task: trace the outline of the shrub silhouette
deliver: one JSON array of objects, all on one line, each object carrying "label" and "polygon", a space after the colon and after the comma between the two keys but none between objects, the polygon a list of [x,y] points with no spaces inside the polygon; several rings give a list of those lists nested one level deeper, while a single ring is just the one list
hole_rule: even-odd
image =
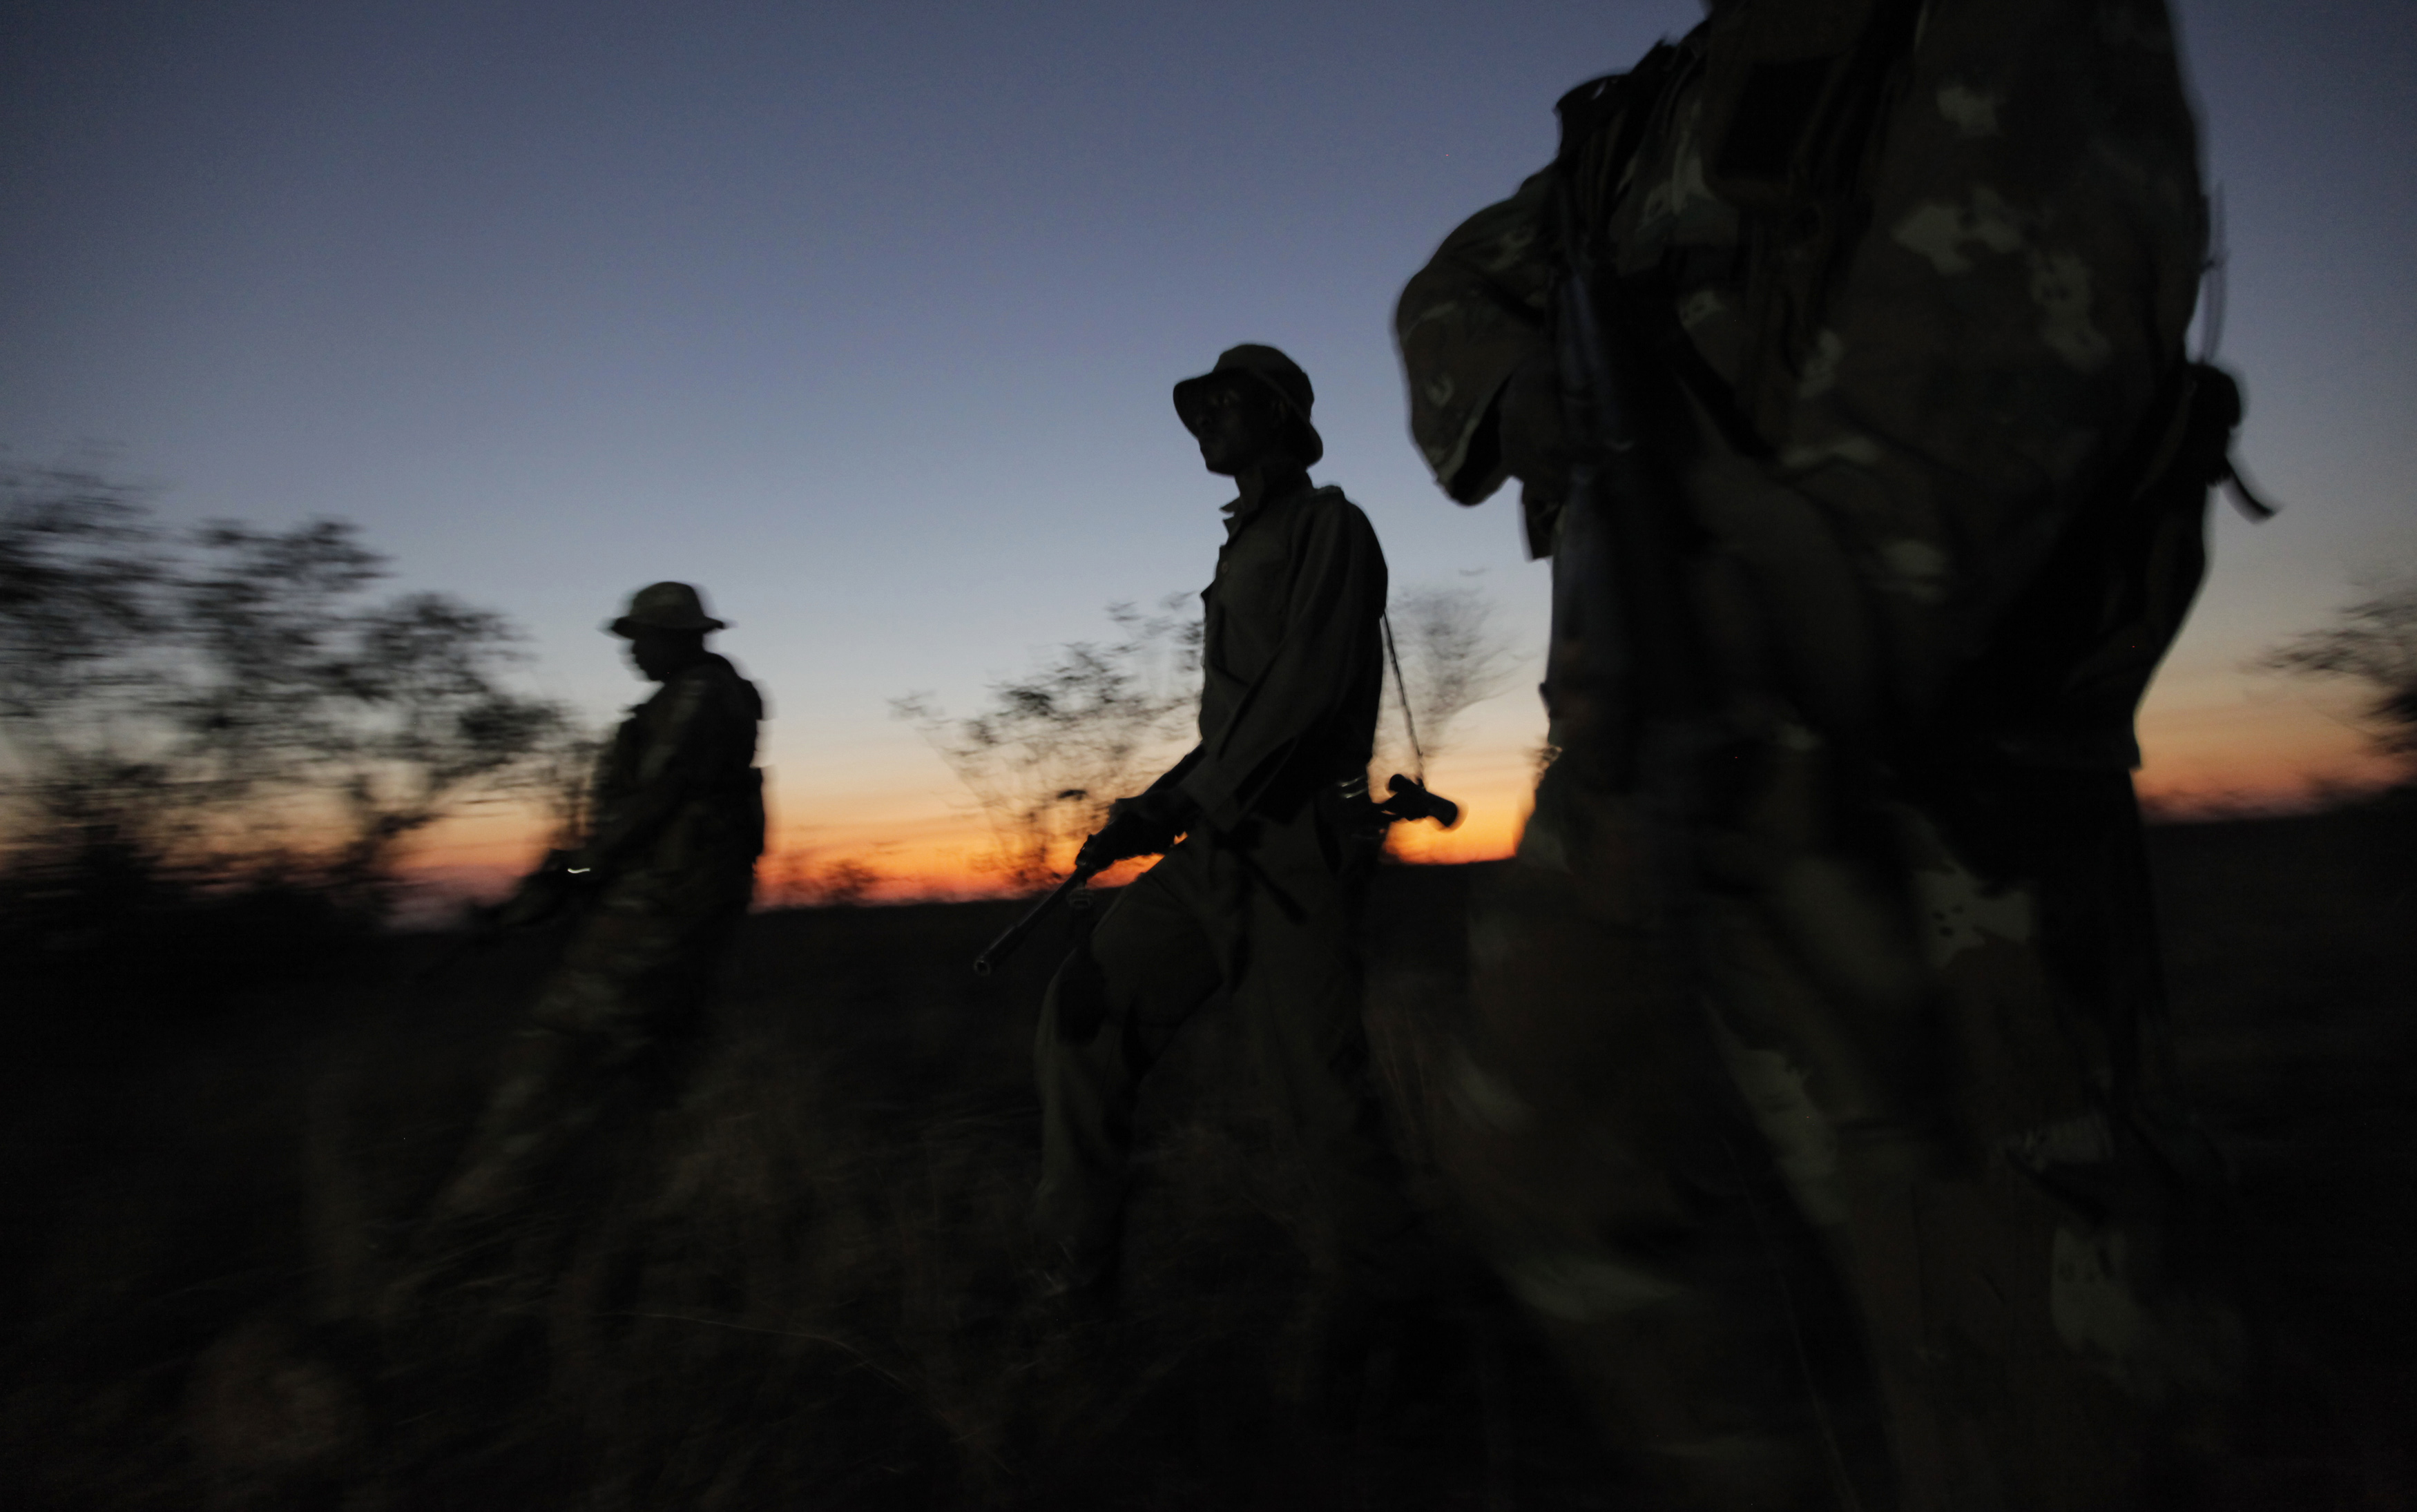
[{"label": "shrub silhouette", "polygon": [[326,519],[274,532],[226,521],[178,533],[156,524],[140,491],[86,469],[48,468],[0,475],[0,831],[8,842],[0,905],[34,954],[83,954],[144,919],[266,890],[313,895],[318,913],[373,923],[391,902],[399,849],[408,837],[469,802],[512,793],[542,779],[577,740],[563,709],[506,687],[519,635],[503,617],[438,593],[367,597],[387,565],[349,523]]}]

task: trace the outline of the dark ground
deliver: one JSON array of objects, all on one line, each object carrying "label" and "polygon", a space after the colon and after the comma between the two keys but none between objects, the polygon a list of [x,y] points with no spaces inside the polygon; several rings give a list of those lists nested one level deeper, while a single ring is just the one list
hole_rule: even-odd
[{"label": "dark ground", "polygon": [[[175,960],[114,960],[17,996],[0,1162],[0,1504],[21,1508],[947,1507],[1618,1507],[1623,1500],[1549,1365],[1509,1313],[1482,1308],[1359,1385],[1383,1410],[1306,1413],[1313,1288],[1292,1233],[1304,1203],[1225,1015],[1209,1013],[1161,1073],[1133,1223],[1126,1304],[1113,1326],[1035,1309],[1018,1288],[1018,1217],[1038,1162],[1026,1055],[1049,942],[983,982],[965,964],[1019,905],[968,904],[773,913],[750,923],[713,1048],[686,1100],[516,1225],[508,1253],[377,1324],[367,1321],[394,1274],[397,1225],[440,1180],[545,956],[540,940],[512,945],[427,986],[410,979],[444,942],[400,938],[287,985],[217,1000]],[[2407,1281],[2417,1239],[2416,824],[2404,808],[2305,818],[2168,827],[2153,832],[2185,1080],[2237,1170],[2244,1283],[2279,1338],[2281,1394],[2234,1493],[2242,1507],[2412,1508],[2417,1313]],[[1474,869],[1388,869],[1375,911],[1371,1024],[1414,1157],[1460,966],[1459,909]]]}]

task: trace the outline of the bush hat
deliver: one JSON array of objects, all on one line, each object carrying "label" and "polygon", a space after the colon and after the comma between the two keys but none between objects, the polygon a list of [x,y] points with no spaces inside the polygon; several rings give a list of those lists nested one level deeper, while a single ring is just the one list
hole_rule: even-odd
[{"label": "bush hat", "polygon": [[676,582],[661,582],[638,590],[631,599],[628,612],[606,627],[610,633],[629,639],[645,629],[711,632],[726,627],[725,623],[706,614],[698,589],[689,584]]},{"label": "bush hat", "polygon": [[1254,384],[1278,399],[1288,423],[1288,438],[1298,461],[1306,467],[1323,457],[1324,444],[1309,418],[1315,397],[1312,384],[1304,370],[1281,350],[1264,344],[1245,343],[1222,352],[1210,372],[1178,382],[1172,390],[1175,408],[1187,429],[1193,429],[1201,400],[1213,385],[1223,381]]}]

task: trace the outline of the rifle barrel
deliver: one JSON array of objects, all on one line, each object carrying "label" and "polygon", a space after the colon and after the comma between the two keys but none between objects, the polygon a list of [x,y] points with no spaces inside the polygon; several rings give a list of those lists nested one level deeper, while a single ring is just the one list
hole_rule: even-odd
[{"label": "rifle barrel", "polygon": [[978,976],[991,975],[997,965],[1015,952],[1050,912],[1090,880],[1093,872],[1077,868],[989,945],[975,960],[973,968]]}]

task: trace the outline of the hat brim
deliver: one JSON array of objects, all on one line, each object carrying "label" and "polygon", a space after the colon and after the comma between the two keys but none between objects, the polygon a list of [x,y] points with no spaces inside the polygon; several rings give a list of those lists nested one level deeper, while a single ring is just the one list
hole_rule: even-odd
[{"label": "hat brim", "polygon": [[1227,368],[1182,380],[1174,386],[1173,400],[1178,416],[1188,430],[1197,431],[1195,417],[1211,385],[1221,383],[1250,386],[1274,398],[1286,420],[1287,449],[1303,467],[1315,464],[1324,455],[1324,440],[1310,420],[1296,409],[1291,400],[1276,383],[1245,368]]},{"label": "hat brim", "polygon": [[727,628],[726,622],[707,616],[690,622],[669,624],[647,620],[637,620],[626,615],[614,620],[606,627],[608,633],[626,639],[633,639],[642,630],[692,631],[708,633]]}]

